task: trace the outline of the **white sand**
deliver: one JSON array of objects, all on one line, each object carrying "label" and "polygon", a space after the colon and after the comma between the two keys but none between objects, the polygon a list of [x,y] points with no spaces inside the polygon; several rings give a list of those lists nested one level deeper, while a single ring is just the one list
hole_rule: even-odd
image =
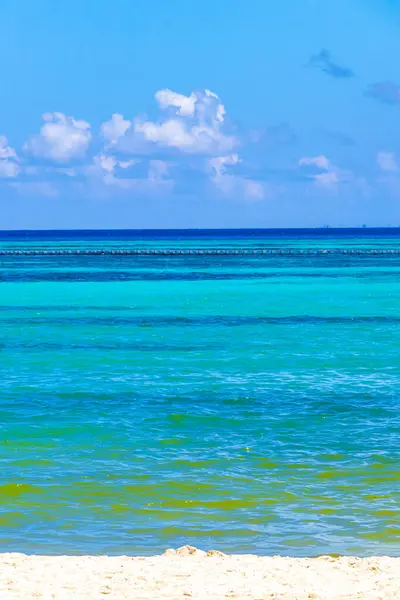
[{"label": "white sand", "polygon": [[244,555],[225,556],[214,552],[205,553],[186,547],[177,551],[168,551],[162,556],[146,557],[64,557],[28,556],[20,554],[0,554],[0,600],[33,599],[49,599],[121,600],[125,599],[140,600],[176,599],[215,600],[225,599],[236,600],[252,600],[271,599],[278,600],[331,599],[400,600],[400,558],[332,558],[328,557],[301,559]]}]

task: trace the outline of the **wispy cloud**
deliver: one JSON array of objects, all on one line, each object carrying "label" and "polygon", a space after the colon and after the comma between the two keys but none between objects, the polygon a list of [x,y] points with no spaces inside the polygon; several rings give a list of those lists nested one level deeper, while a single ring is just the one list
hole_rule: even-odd
[{"label": "wispy cloud", "polygon": [[380,151],[377,155],[377,163],[380,169],[381,170],[387,173],[399,173],[399,167],[397,163],[396,158],[393,152],[388,152]]},{"label": "wispy cloud", "polygon": [[9,183],[9,186],[15,190],[19,195],[24,196],[28,194],[29,196],[33,196],[51,198],[56,198],[60,195],[59,190],[52,182],[48,181],[31,181],[13,181]]},{"label": "wispy cloud", "polygon": [[334,61],[329,51],[323,48],[318,54],[311,56],[308,65],[312,67],[318,68],[328,75],[335,78],[349,78],[354,77],[355,74],[351,68],[341,65]]},{"label": "wispy cloud", "polygon": [[320,156],[310,157],[304,157],[299,160],[299,165],[302,166],[313,166],[317,167],[321,169],[328,170],[329,168],[330,163],[326,156],[324,155],[318,155]]},{"label": "wispy cloud", "polygon": [[218,190],[224,195],[233,195],[238,189],[245,199],[255,201],[262,200],[266,194],[266,187],[264,183],[248,178],[238,174],[232,174],[231,169],[242,162],[237,153],[233,155],[216,157],[209,159],[208,163],[208,167],[211,173],[211,180]]},{"label": "wispy cloud", "polygon": [[355,179],[352,172],[348,170],[339,168],[335,165],[324,155],[320,155],[313,157],[304,157],[300,159],[298,163],[300,167],[308,169],[308,177],[317,185],[328,188],[334,188],[340,183],[347,183]]},{"label": "wispy cloud", "polygon": [[393,105],[400,104],[400,85],[390,81],[383,81],[370,84],[365,91],[365,95],[381,102],[387,104]]},{"label": "wispy cloud", "polygon": [[[264,128],[260,138],[253,139],[251,133],[233,124],[227,116],[225,105],[217,94],[209,90],[196,91],[186,95],[167,89],[156,91],[155,98],[158,113],[150,118],[143,116],[125,116],[116,112],[95,131],[88,121],[58,112],[45,114],[39,132],[28,137],[21,150],[12,147],[5,136],[0,136],[0,185],[11,187],[19,194],[69,197],[73,196],[110,199],[121,196],[136,197],[155,195],[165,196],[183,193],[218,199],[223,198],[251,202],[277,197],[292,185],[306,185],[308,190],[318,190],[318,194],[342,191],[345,184],[358,186],[362,178],[351,170],[336,166],[324,153],[299,156],[293,143],[288,149],[290,156],[287,160],[274,150],[294,141],[295,137],[290,127],[284,123],[275,127]],[[379,168],[388,175],[397,169],[396,157],[388,152],[380,152],[377,157]]]}]

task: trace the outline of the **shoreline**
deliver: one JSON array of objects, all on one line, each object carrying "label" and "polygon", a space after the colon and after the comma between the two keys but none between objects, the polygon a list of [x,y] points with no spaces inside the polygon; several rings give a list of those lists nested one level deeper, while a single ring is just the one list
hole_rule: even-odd
[{"label": "shoreline", "polygon": [[19,600],[31,598],[54,599],[67,599],[149,600],[204,599],[259,600],[272,598],[276,600],[347,600],[364,598],[368,600],[398,600],[400,587],[400,557],[383,556],[363,558],[344,556],[339,557],[325,556],[314,558],[269,557],[252,555],[226,555],[214,550],[206,552],[187,546],[174,550],[167,550],[164,554],[144,557],[136,556],[48,556],[7,553],[0,554],[0,596],[2,600]]}]

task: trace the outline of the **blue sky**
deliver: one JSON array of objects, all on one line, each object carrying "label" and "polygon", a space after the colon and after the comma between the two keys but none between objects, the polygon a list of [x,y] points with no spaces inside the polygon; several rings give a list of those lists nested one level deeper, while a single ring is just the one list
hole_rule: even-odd
[{"label": "blue sky", "polygon": [[400,224],[400,0],[247,0],[206,0],[194,3],[181,0],[108,0],[55,2],[51,0],[2,0],[0,7],[0,136],[0,228],[207,227],[251,227]]}]

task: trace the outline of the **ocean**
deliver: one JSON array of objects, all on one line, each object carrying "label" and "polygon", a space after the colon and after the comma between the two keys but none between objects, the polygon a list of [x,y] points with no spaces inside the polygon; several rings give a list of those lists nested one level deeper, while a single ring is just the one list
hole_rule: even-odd
[{"label": "ocean", "polygon": [[310,556],[325,554],[400,554],[400,229],[382,229],[0,232],[0,550],[46,554],[155,554],[187,543],[226,552]]}]

